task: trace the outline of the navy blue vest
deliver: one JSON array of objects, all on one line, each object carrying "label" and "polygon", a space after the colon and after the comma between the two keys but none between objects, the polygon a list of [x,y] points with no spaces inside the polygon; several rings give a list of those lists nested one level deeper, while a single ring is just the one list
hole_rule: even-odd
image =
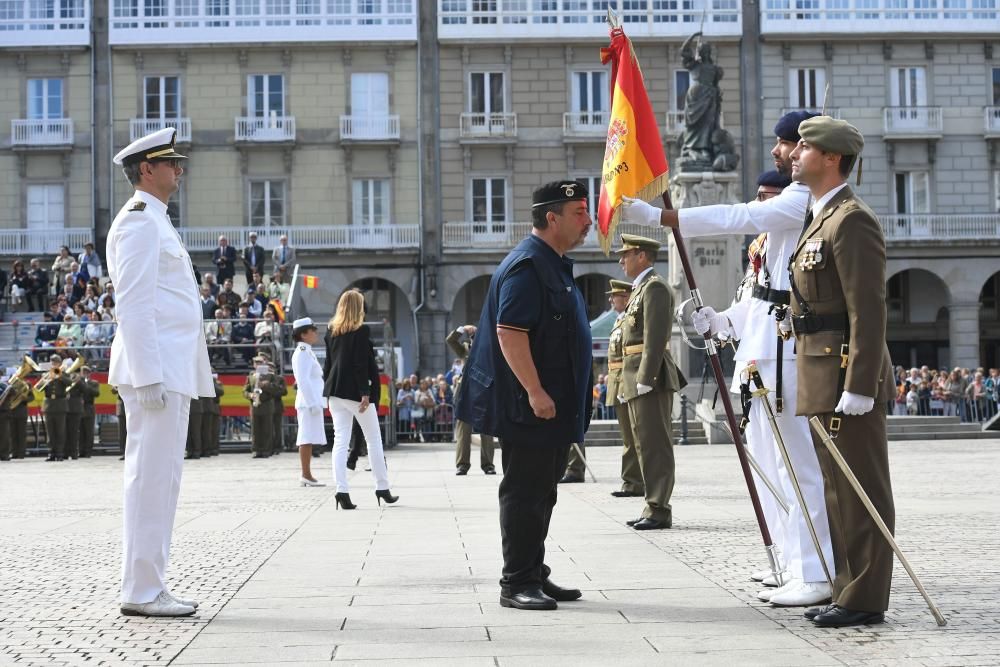
[{"label": "navy blue vest", "polygon": [[[463,385],[456,407],[456,417],[472,425],[473,431],[500,437],[505,445],[563,445],[582,441],[591,416],[592,366],[592,342],[584,300],[572,277],[572,261],[561,257],[538,237],[530,236],[519,243],[494,272],[463,376]],[[539,323],[529,334],[531,352],[542,386],[556,404],[556,417],[548,421],[535,417],[526,393],[503,358],[496,331],[501,284],[511,271],[526,262],[530,262],[544,293]]]}]

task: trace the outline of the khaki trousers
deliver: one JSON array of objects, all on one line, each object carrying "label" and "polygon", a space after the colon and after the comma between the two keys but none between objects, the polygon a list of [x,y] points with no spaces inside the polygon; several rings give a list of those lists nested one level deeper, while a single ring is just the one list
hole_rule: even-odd
[{"label": "khaki trousers", "polygon": [[635,443],[629,411],[626,404],[617,404],[616,409],[616,414],[623,442],[621,477],[623,482],[621,490],[628,493],[645,494],[642,474]]},{"label": "khaki trousers", "polygon": [[[577,449],[571,444],[568,452],[567,467],[564,475],[584,479],[586,470],[584,459],[577,453]],[[581,442],[577,444],[584,458],[586,456],[585,444]]]},{"label": "khaki trousers", "polygon": [[673,392],[653,391],[626,402],[645,492],[646,505],[641,516],[670,524],[672,520],[672,510],[670,502],[675,479],[675,468],[671,429],[671,412]]},{"label": "khaki trousers", "polygon": [[[456,418],[454,425],[456,444],[456,468],[467,470],[471,468],[471,442],[472,430],[470,425]],[[484,470],[494,467],[493,458],[494,460],[495,442],[493,436],[489,435],[480,435],[480,467]]]}]

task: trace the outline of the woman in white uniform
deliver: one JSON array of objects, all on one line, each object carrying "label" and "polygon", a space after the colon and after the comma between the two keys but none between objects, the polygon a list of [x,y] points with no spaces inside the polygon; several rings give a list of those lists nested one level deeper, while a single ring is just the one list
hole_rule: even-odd
[{"label": "woman in white uniform", "polygon": [[312,348],[319,338],[316,327],[310,317],[296,319],[293,323],[293,338],[295,342],[295,349],[292,355],[292,369],[297,388],[295,404],[297,412],[298,428],[296,442],[299,450],[302,473],[300,482],[303,487],[326,486],[312,477],[311,468],[312,448],[317,445],[322,446],[326,444],[323,413],[324,405],[322,369]]}]

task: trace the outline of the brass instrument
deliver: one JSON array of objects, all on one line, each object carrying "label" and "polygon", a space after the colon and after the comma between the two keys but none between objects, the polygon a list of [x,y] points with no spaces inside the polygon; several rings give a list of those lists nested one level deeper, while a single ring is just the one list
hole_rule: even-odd
[{"label": "brass instrument", "polygon": [[64,359],[60,367],[47,371],[37,383],[34,388],[37,391],[43,391],[54,378],[64,373],[69,374],[76,373],[86,363],[83,355],[78,354],[76,358],[72,360],[68,358]]},{"label": "brass instrument", "polygon": [[8,385],[0,396],[0,408],[10,401],[9,409],[13,409],[30,396],[31,392],[31,387],[23,378],[32,372],[41,370],[35,361],[28,355],[24,355],[22,362],[18,369],[14,372],[8,381]]}]

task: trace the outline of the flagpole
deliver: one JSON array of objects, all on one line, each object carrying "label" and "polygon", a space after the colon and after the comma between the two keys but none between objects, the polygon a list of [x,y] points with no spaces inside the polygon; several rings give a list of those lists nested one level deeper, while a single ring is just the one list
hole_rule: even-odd
[{"label": "flagpole", "polygon": [[[719,356],[718,347],[710,332],[706,332],[704,336],[706,344],[706,352],[709,358],[724,406],[730,433],[733,439],[762,539],[764,543],[772,573],[778,583],[782,583],[775,547],[767,525],[753,478],[750,465],[744,447]],[[704,305],[690,263],[679,227],[674,227],[672,233],[696,310],[700,310]],[[674,209],[668,189],[662,196],[665,207],[669,210]]]}]

